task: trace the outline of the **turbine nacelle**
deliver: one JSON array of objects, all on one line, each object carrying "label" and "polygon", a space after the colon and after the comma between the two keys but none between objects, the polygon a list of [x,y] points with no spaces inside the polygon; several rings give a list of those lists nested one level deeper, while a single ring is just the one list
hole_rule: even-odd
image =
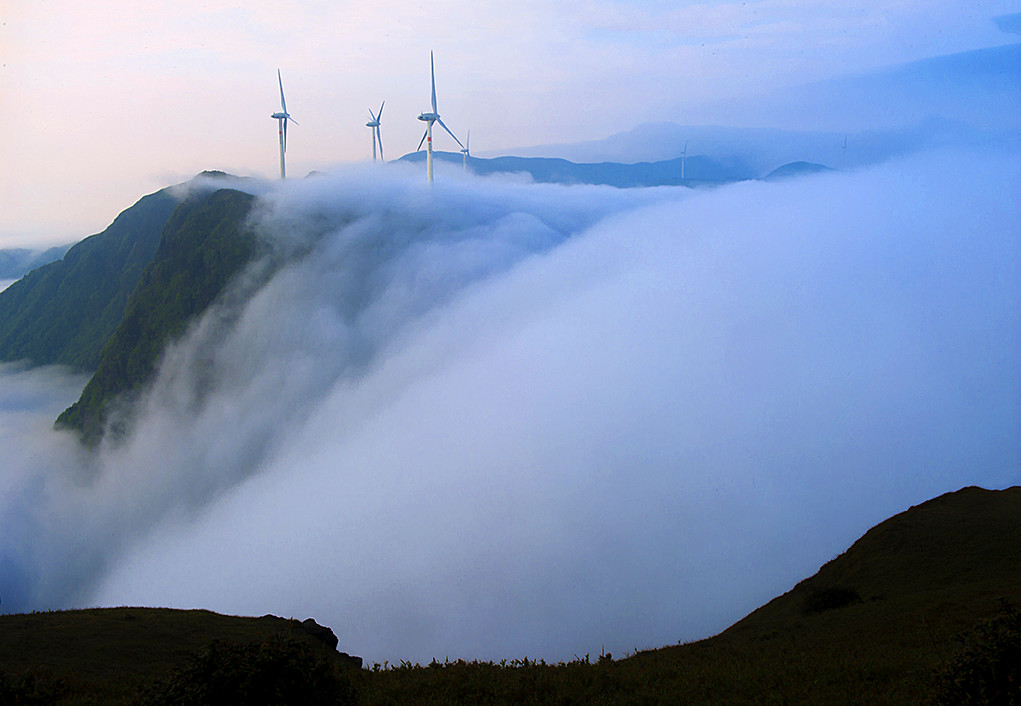
[{"label": "turbine nacelle", "polygon": [[427,163],[427,178],[431,183],[433,179],[432,158],[433,147],[432,142],[432,125],[437,122],[457,143],[463,149],[464,145],[443,122],[438,112],[436,94],[434,61],[432,52],[430,52],[431,94],[431,112],[423,112],[417,118],[426,123],[426,130],[421,139],[418,149],[421,149],[422,144],[428,139],[426,165]]}]

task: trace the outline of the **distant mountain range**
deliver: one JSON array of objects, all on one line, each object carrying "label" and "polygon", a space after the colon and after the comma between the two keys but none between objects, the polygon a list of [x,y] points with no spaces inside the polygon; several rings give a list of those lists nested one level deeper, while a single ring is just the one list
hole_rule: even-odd
[{"label": "distant mountain range", "polygon": [[[753,168],[739,157],[713,159],[698,155],[653,162],[625,163],[616,162],[578,163],[558,158],[506,156],[492,158],[470,157],[470,168],[473,173],[485,176],[500,173],[529,175],[535,182],[544,183],[607,185],[622,188],[680,185],[690,186],[711,185],[756,178],[758,174]],[[463,166],[463,154],[436,151],[433,158]],[[402,156],[399,161],[420,162],[425,160],[427,153],[420,151]]]},{"label": "distant mountain range", "polygon": [[[757,176],[762,176],[784,164],[796,161],[812,161],[836,168],[850,168],[876,163],[925,148],[954,145],[1003,145],[1016,150],[1021,141],[1021,46],[1016,43],[930,58],[883,70],[732,100],[683,123],[662,121],[645,123],[602,139],[572,143],[517,147],[511,151],[519,156],[560,158],[578,162],[657,161],[677,157],[687,145],[689,155],[701,155],[714,160],[738,159]],[[731,119],[754,114],[757,125],[781,125],[785,127],[735,127]],[[802,125],[833,125],[829,128],[798,129]]]},{"label": "distant mountain range", "polygon": [[71,246],[71,244],[42,249],[14,248],[0,249],[0,280],[12,280],[20,278],[30,271],[48,263],[60,260]]}]

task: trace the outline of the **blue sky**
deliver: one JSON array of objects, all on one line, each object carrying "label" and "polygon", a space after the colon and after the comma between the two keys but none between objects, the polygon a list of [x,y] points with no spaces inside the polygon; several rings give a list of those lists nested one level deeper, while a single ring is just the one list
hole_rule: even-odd
[{"label": "blue sky", "polygon": [[[783,123],[790,115],[758,113],[749,97],[811,82],[862,73],[908,61],[1007,43],[1013,39],[993,19],[1021,11],[1018,0],[966,3],[949,0],[856,1],[778,0],[703,2],[522,1],[518,2],[245,2],[166,0],[143,4],[117,0],[83,3],[58,1],[9,5],[0,17],[0,91],[6,106],[0,118],[0,150],[6,167],[0,176],[0,246],[60,242],[97,232],[139,196],[213,167],[247,175],[274,176],[277,161],[276,126],[268,115],[277,109],[276,68],[282,69],[289,109],[299,123],[290,134],[288,157],[292,175],[367,158],[372,149],[366,111],[386,99],[382,133],[388,158],[414,150],[422,131],[416,115],[428,106],[428,52],[435,49],[440,113],[460,136],[471,130],[474,152],[601,138],[645,122],[720,123],[743,126]],[[847,113],[814,115],[820,129],[863,129]],[[438,149],[454,148],[438,138]]]}]

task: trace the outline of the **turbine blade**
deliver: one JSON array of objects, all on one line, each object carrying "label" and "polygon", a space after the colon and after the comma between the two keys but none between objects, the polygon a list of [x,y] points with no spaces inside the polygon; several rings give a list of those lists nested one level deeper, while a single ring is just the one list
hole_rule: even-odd
[{"label": "turbine blade", "polygon": [[287,122],[286,118],[282,119],[283,135],[283,151],[286,152],[287,138]]},{"label": "turbine blade", "polygon": [[385,104],[385,99],[381,104],[381,105],[375,119],[378,122],[381,118],[383,107]]},{"label": "turbine blade", "polygon": [[286,116],[286,120],[292,122],[297,125],[300,124],[288,114]]},{"label": "turbine blade", "polygon": [[430,54],[431,76],[432,93],[431,95],[432,109],[434,114],[438,113],[437,105],[435,81],[434,61],[433,57],[433,53],[431,50]]},{"label": "turbine blade", "polygon": [[441,119],[437,118],[437,122],[444,128],[457,143],[464,150],[464,145],[460,141],[444,123]]},{"label": "turbine blade", "polygon": [[370,114],[370,120],[374,122],[377,121],[377,117],[373,113],[373,112],[371,108],[367,110]]},{"label": "turbine blade", "polygon": [[421,150],[422,145],[424,142],[428,133],[428,129],[427,127],[426,132],[424,132],[417,149],[415,150],[417,151]]},{"label": "turbine blade", "polygon": [[383,161],[383,150],[381,138],[381,133],[378,124],[374,130],[375,132],[379,148],[380,160]]},{"label": "turbine blade", "polygon": [[282,112],[286,114],[287,113],[282,84],[282,80],[279,68],[278,70],[278,80],[280,91],[281,102]]}]

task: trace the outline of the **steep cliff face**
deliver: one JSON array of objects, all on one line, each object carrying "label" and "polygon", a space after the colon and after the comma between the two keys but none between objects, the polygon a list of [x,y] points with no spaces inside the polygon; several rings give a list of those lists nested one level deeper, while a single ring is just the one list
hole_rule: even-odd
[{"label": "steep cliff face", "polygon": [[56,426],[78,431],[86,443],[95,443],[103,437],[111,402],[120,395],[136,393],[151,379],[160,356],[168,342],[184,333],[189,323],[203,312],[214,301],[230,280],[249,260],[255,248],[255,238],[247,226],[247,218],[255,197],[235,190],[223,189],[213,192],[196,193],[183,200],[166,221],[158,248],[143,272],[119,322],[100,352],[95,373],[83,391],[79,400],[58,417]]}]

